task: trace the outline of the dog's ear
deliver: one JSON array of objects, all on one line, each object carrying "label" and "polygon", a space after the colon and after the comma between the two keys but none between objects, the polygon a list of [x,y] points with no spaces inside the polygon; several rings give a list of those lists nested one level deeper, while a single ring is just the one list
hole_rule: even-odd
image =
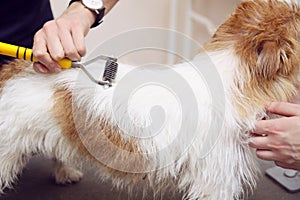
[{"label": "dog's ear", "polygon": [[257,70],[258,75],[262,77],[264,79],[271,80],[275,79],[279,76],[286,76],[291,72],[292,68],[291,59],[292,53],[291,48],[291,44],[287,44],[287,41],[284,42],[280,44],[280,42],[278,41],[267,40],[260,43],[257,48],[258,59],[257,60]]}]

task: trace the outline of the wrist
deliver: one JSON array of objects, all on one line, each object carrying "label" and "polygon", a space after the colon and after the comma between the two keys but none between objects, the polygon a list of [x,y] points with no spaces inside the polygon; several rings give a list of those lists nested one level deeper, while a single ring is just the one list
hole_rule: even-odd
[{"label": "wrist", "polygon": [[105,9],[106,9],[102,0],[71,0],[69,4],[69,6],[73,4],[74,3],[81,4],[84,8],[88,10],[90,14],[92,14],[94,17],[94,23],[89,27],[91,28],[95,27],[102,23],[102,20],[105,14]]},{"label": "wrist", "polygon": [[73,11],[76,15],[80,14],[80,18],[83,19],[89,28],[95,23],[96,18],[96,14],[91,10],[86,7],[79,1],[76,1],[71,3],[66,11],[68,12],[66,13],[73,13]]}]

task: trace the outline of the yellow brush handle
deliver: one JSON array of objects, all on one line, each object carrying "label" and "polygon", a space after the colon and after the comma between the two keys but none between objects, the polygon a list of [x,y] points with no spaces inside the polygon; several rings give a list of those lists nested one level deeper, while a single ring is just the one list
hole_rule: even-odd
[{"label": "yellow brush handle", "polygon": [[[8,56],[22,59],[35,62],[39,62],[38,61],[35,57],[33,57],[32,49],[27,48],[9,44],[1,42],[0,43],[0,54]],[[58,63],[62,68],[67,69],[71,68],[72,66],[72,61],[66,58],[59,61],[58,62]]]}]

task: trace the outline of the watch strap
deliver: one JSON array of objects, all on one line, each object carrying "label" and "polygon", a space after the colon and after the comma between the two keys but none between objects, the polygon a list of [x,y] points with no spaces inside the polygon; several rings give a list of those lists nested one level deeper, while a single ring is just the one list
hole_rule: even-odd
[{"label": "watch strap", "polygon": [[98,10],[98,13],[96,13],[96,17],[95,21],[92,25],[91,28],[97,27],[99,25],[103,22],[103,18],[105,13],[105,7],[101,8],[103,9]]},{"label": "watch strap", "polygon": [[[101,8],[103,9],[98,10],[94,10],[90,9],[83,4],[86,8],[95,13],[96,18],[94,23],[91,26],[91,28],[97,27],[99,25],[104,21],[102,20],[104,16],[105,12],[105,7]],[[72,3],[77,2],[81,2],[81,0],[72,0],[70,1],[68,6],[70,6]]]}]

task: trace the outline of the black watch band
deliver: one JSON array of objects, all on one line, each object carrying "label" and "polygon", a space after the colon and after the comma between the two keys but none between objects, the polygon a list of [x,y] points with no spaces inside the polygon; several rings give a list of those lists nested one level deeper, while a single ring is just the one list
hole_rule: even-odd
[{"label": "black watch band", "polygon": [[[97,27],[99,25],[104,21],[102,20],[104,16],[105,12],[105,7],[104,7],[99,10],[94,10],[90,9],[84,5],[85,7],[95,13],[96,18],[94,23],[91,26],[91,28]],[[74,2],[81,2],[81,0],[72,0],[69,2],[69,6]]]}]

